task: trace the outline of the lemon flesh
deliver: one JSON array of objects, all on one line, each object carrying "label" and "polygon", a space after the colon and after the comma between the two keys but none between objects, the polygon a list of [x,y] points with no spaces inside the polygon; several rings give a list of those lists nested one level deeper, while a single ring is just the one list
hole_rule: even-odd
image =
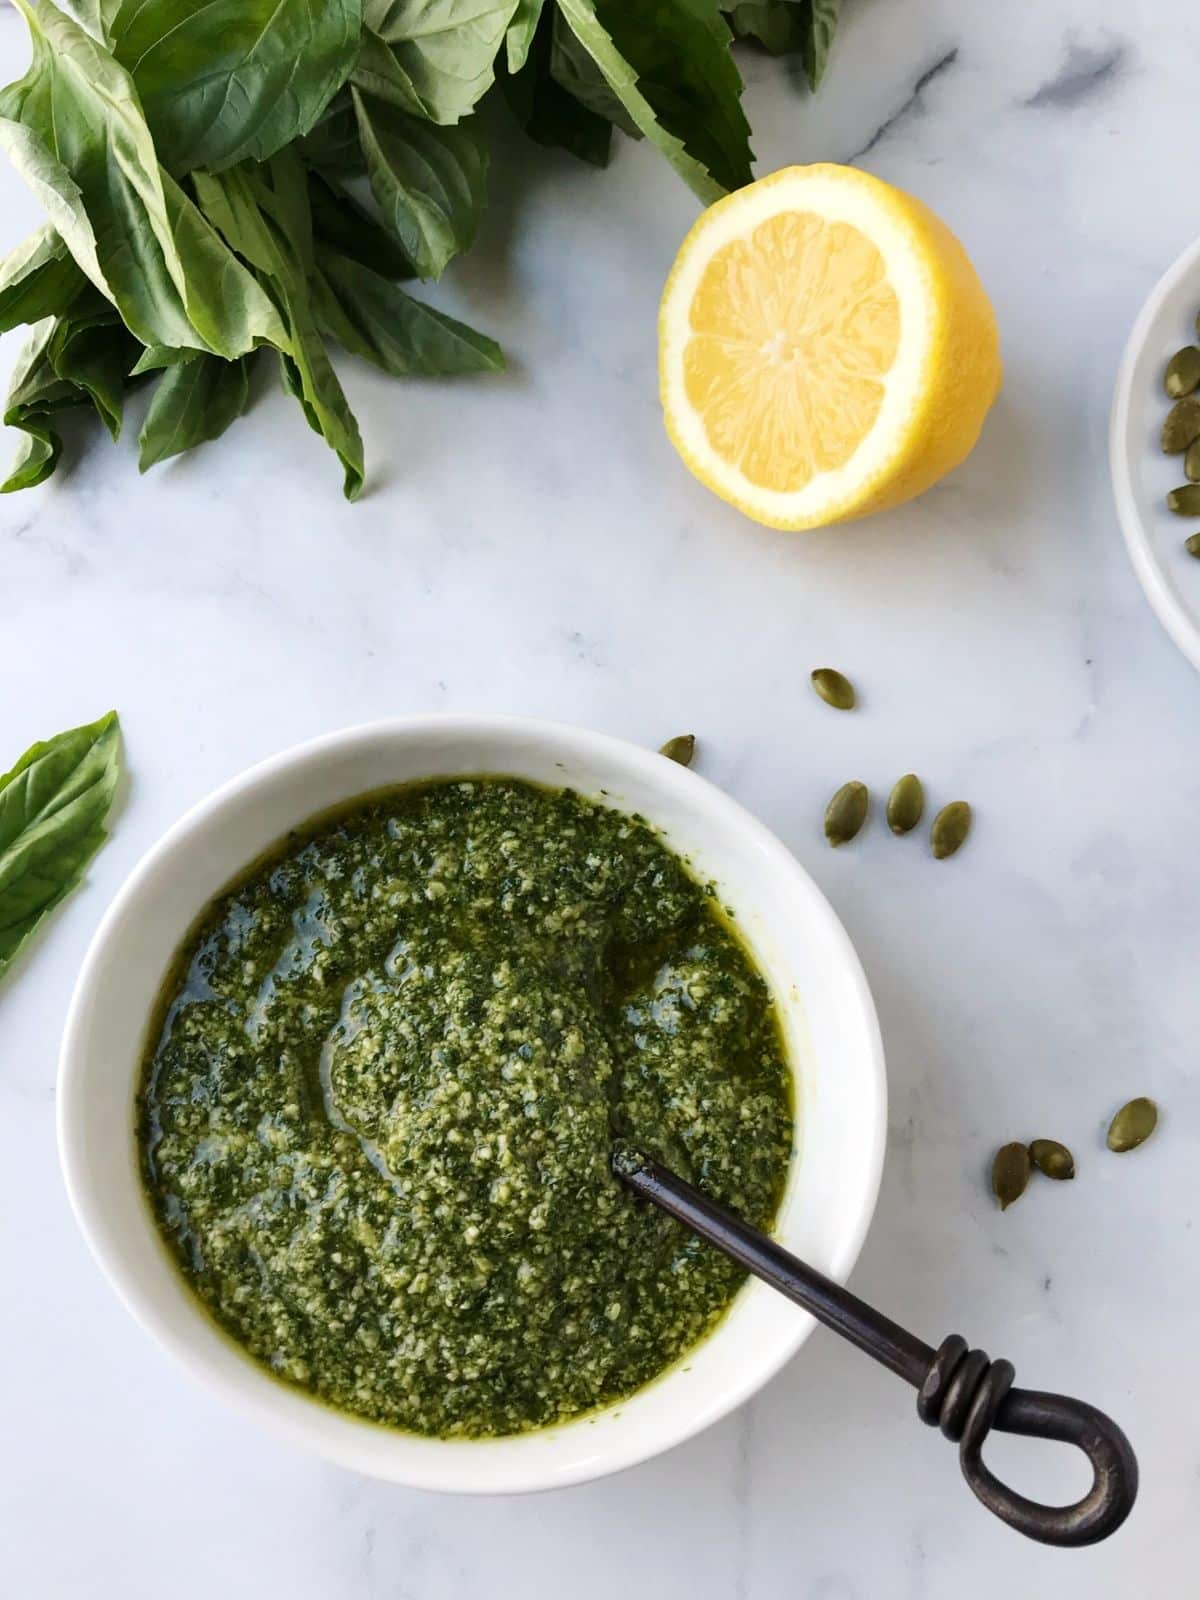
[{"label": "lemon flesh", "polygon": [[822,526],[897,504],[928,487],[969,453],[1000,384],[1001,368],[995,316],[974,269],[956,238],[921,202],[856,169],[819,165],[785,169],[726,198],[705,212],[684,241],[664,291],[659,326],[661,395],[668,432],[688,467],[715,492],[760,522],[787,529]]}]

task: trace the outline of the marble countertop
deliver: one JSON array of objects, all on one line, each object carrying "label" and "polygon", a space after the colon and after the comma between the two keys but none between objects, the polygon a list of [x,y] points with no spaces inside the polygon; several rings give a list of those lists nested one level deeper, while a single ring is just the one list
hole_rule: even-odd
[{"label": "marble countertop", "polygon": [[[138,479],[134,446],[71,430],[68,467],[46,488],[0,500],[0,766],[35,739],[118,706],[127,733],[130,796],[88,880],[0,993],[0,1589],[15,1598],[436,1600],[561,1594],[607,1600],[617,1583],[698,1600],[1005,1600],[1018,1591],[1117,1600],[1188,1593],[1200,1558],[1200,1450],[1195,1429],[1200,993],[1200,680],[1155,624],[1125,557],[1107,487],[1106,417],[1119,348],[1149,286],[1200,226],[1194,153],[1200,34],[1189,0],[1136,0],[1103,26],[1092,0],[1009,7],[942,0],[852,0],[827,87],[814,103],[776,62],[744,57],[760,172],[800,159],[853,160],[921,195],[960,233],[996,301],[1007,364],[1007,385],[970,463],[914,505],[846,530],[790,538],[753,527],[709,497],[678,464],[659,425],[654,372],[656,295],[695,202],[650,149],[624,143],[608,174],[503,142],[481,245],[438,294],[505,342],[512,369],[502,380],[400,385],[343,363],[367,443],[371,493],[347,508],[335,464],[283,395],[268,395],[224,440]],[[55,1060],[61,1021],[84,949],[110,896],[141,853],[183,809],[240,768],[303,737],[379,715],[457,709],[507,710],[587,723],[649,744],[694,728],[704,771],[775,828],[830,897],[861,953],[881,1015],[892,1095],[888,1160],[877,1216],[853,1281],[858,1291],[934,1342],[953,1329],[1016,1362],[1018,1382],[1086,1396],[1125,1424],[1142,1460],[1144,1492],[1131,1522],[1107,1547],[1067,1554],[1030,1546],[987,1517],[961,1483],[951,1447],[918,1425],[909,1391],[823,1331],[754,1403],[670,1455],[607,1481],[530,1499],[454,1500],[381,1485],[321,1464],[227,1411],[147,1342],[100,1278],[68,1213],[53,1146]],[[836,855],[820,836],[824,800],[850,775],[880,790],[909,768],[978,811],[969,849],[941,866],[879,826]],[[989,1196],[985,1169],[997,1142],[1045,1133],[1072,1144],[1081,1170],[1073,1185],[1040,1184],[1003,1217]],[[999,1439],[992,1459],[1040,1495],[1075,1495],[1087,1479],[1081,1461]],[[1143,1091],[1165,1108],[1154,1144],[1122,1160],[1102,1148],[1108,1115]],[[855,717],[831,715],[807,689],[808,670],[830,662],[854,676],[865,702]],[[6,168],[0,174],[0,249],[33,225],[35,207]],[[14,76],[25,59],[20,19],[0,10],[0,77]]]}]

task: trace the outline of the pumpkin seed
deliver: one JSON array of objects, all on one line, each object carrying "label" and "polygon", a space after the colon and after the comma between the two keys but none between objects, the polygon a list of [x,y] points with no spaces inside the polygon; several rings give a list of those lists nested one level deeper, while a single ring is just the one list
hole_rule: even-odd
[{"label": "pumpkin seed", "polygon": [[1003,1146],[997,1151],[993,1160],[991,1178],[993,1192],[1004,1210],[1022,1195],[1028,1183],[1031,1167],[1029,1148],[1024,1143],[1013,1142]]},{"label": "pumpkin seed", "polygon": [[690,766],[694,756],[696,744],[696,740],[694,734],[686,734],[671,738],[660,747],[660,754],[684,766]]},{"label": "pumpkin seed", "polygon": [[1029,1155],[1033,1165],[1046,1177],[1058,1180],[1072,1179],[1075,1175],[1075,1164],[1071,1152],[1060,1142],[1048,1139],[1036,1139],[1029,1144]]},{"label": "pumpkin seed", "polygon": [[1171,491],[1167,497],[1167,506],[1174,513],[1184,516],[1200,516],[1200,483],[1189,483]]},{"label": "pumpkin seed", "polygon": [[886,814],[889,827],[894,834],[903,835],[915,828],[920,821],[924,810],[924,791],[920,779],[914,774],[910,773],[901,777],[892,788],[887,804]]},{"label": "pumpkin seed", "polygon": [[972,814],[970,805],[964,801],[955,801],[942,808],[933,821],[931,832],[931,843],[934,856],[939,860],[954,855],[965,841],[971,828]]},{"label": "pumpkin seed", "polygon": [[1137,1097],[1124,1105],[1114,1116],[1109,1127],[1107,1137],[1108,1149],[1118,1153],[1124,1153],[1137,1147],[1153,1133],[1158,1121],[1158,1109],[1155,1101],[1147,1097]]},{"label": "pumpkin seed", "polygon": [[1189,447],[1184,459],[1184,473],[1190,482],[1200,482],[1200,439],[1196,439]]},{"label": "pumpkin seed", "polygon": [[1200,532],[1190,536],[1185,542],[1185,548],[1190,555],[1200,559]]},{"label": "pumpkin seed", "polygon": [[1162,427],[1161,443],[1164,452],[1170,454],[1183,453],[1200,435],[1200,398],[1191,395],[1177,401],[1168,413]]},{"label": "pumpkin seed", "polygon": [[861,782],[851,781],[840,787],[827,806],[824,821],[825,836],[832,847],[838,847],[852,840],[862,828],[867,816],[869,800],[868,790]]},{"label": "pumpkin seed", "polygon": [[1176,399],[1189,395],[1200,386],[1200,349],[1194,346],[1187,346],[1176,352],[1167,365],[1164,381],[1165,390],[1169,396]]},{"label": "pumpkin seed", "polygon": [[846,711],[853,709],[856,704],[856,693],[852,684],[844,675],[835,669],[826,667],[813,670],[811,674],[812,685],[817,694],[828,704],[836,709]]}]

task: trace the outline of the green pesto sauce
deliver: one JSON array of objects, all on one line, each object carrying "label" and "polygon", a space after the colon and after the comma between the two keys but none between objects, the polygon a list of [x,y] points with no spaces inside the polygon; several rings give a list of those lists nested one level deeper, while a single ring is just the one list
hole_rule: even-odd
[{"label": "green pesto sauce", "polygon": [[160,999],[138,1097],[138,1128],[146,1187],[158,1224],[196,1295],[235,1340],[279,1377],[357,1416],[436,1437],[504,1435],[560,1422],[637,1390],[712,1330],[744,1278],[728,1261],[623,1189],[609,1170],[614,1139],[627,1138],[766,1229],[772,1224],[785,1180],[793,1129],[790,1077],[769,992],[712,898],[646,823],[580,797],[498,777],[424,785],[373,797],[290,836],[216,903],[189,939]]}]

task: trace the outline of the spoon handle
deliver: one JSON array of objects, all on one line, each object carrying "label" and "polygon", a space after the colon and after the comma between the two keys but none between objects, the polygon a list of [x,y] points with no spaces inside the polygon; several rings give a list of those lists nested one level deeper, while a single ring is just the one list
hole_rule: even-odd
[{"label": "spoon handle", "polygon": [[[936,1350],[658,1163],[623,1149],[613,1157],[613,1170],[619,1179],[916,1388],[918,1416],[958,1444],[961,1471],[978,1499],[999,1518],[1030,1538],[1052,1545],[1079,1546],[1098,1542],[1117,1530],[1132,1509],[1138,1486],[1137,1461],[1125,1435],[1106,1415],[1083,1401],[1012,1387],[1013,1364],[970,1349],[959,1335],[948,1336]],[[1078,1503],[1059,1507],[1036,1503],[999,1481],[982,1460],[982,1446],[992,1427],[1002,1431],[1072,1443],[1084,1452],[1093,1467],[1093,1486]]]}]

